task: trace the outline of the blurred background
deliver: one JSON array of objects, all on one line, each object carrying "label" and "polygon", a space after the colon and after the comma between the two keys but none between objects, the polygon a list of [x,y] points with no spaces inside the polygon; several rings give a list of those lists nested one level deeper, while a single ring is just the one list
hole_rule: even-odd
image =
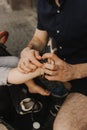
[{"label": "blurred background", "polygon": [[37,19],[37,0],[0,0],[0,31],[4,31],[5,30],[9,32],[9,37],[7,43],[6,43],[8,51],[13,55],[19,56],[21,50],[27,45],[30,40],[31,39],[36,27]]}]

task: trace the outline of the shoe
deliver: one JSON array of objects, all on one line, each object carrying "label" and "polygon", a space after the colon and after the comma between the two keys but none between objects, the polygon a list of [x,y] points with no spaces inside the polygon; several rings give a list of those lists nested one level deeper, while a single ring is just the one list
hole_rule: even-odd
[{"label": "shoe", "polygon": [[31,112],[35,113],[38,112],[42,109],[43,105],[41,102],[42,101],[37,100],[36,98],[32,98],[30,94],[28,92],[28,90],[27,90],[25,85],[13,85],[9,87],[9,91],[11,96],[12,102],[17,113],[21,115],[29,113],[33,113]]},{"label": "shoe", "polygon": [[69,93],[69,91],[63,86],[61,85],[63,84],[59,84],[59,86],[55,86],[51,91],[51,95],[54,97],[59,98],[65,98]]},{"label": "shoe", "polygon": [[43,88],[49,90],[47,91],[51,91],[50,92],[53,97],[59,98],[63,98],[65,97],[69,94],[69,90],[65,88],[64,84],[60,82],[54,81],[50,81],[44,78],[45,77],[41,78],[43,77],[39,77],[34,79],[36,83],[40,85],[41,86],[43,86]]},{"label": "shoe", "polygon": [[57,104],[53,106],[50,110],[50,114],[55,118],[61,106]]},{"label": "shoe", "polygon": [[53,123],[55,118],[49,113],[44,123],[42,124],[41,129],[42,130],[53,130]]},{"label": "shoe", "polygon": [[66,96],[64,96],[64,98],[55,97],[51,96],[52,103],[50,107],[50,111],[49,109],[51,115],[55,118],[60,109],[60,108],[65,100],[66,98]]},{"label": "shoe", "polygon": [[50,110],[46,119],[42,127],[42,130],[53,130],[53,123],[58,112],[60,107],[59,105],[54,105]]},{"label": "shoe", "polygon": [[43,106],[41,102],[30,98],[26,98],[24,99],[20,102],[19,108],[19,112],[21,115],[29,113],[36,113],[40,111],[40,109],[41,111]]},{"label": "shoe", "polygon": [[51,95],[51,99],[49,100],[51,100],[51,104],[50,105],[48,114],[46,118],[45,119],[44,123],[42,127],[42,130],[53,130],[53,123],[56,117],[58,112],[59,112],[60,108],[64,101],[66,97],[63,98],[55,97]]}]

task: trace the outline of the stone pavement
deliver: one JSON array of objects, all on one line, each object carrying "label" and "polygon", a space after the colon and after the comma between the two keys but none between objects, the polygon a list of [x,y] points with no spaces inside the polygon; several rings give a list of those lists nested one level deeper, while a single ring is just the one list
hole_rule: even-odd
[{"label": "stone pavement", "polygon": [[19,56],[20,52],[27,44],[33,35],[34,31],[36,27],[37,17],[36,11],[32,9],[23,10],[19,11],[12,11],[10,7],[8,7],[10,6],[6,4],[5,0],[2,1],[4,2],[0,2],[0,31],[7,30],[9,33],[9,37],[7,43],[6,42],[7,48],[12,54],[13,55]]}]

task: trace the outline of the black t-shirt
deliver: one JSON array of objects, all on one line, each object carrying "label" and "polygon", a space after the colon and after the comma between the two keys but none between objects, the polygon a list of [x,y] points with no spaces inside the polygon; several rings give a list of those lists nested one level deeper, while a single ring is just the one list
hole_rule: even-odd
[{"label": "black t-shirt", "polygon": [[[48,32],[49,36],[49,37],[53,37],[56,41],[58,50],[58,56],[62,59],[71,64],[82,63],[86,63],[87,61],[87,0],[60,0],[61,6],[59,7],[56,5],[55,0],[38,0],[38,21],[37,28],[41,30],[45,30]],[[84,89],[87,94],[87,78],[86,78],[83,80],[76,80],[72,81],[72,85],[74,85],[76,89],[75,82],[76,84],[77,82],[78,86],[82,86],[81,90],[82,92],[82,88]],[[85,85],[83,81],[84,81],[85,79]]]},{"label": "black t-shirt", "polygon": [[73,63],[71,64],[78,63],[87,62],[87,0],[68,0],[64,0],[61,2],[61,6],[60,8],[56,5],[54,0],[50,3],[51,0],[39,0],[38,3],[38,23],[37,28],[41,30],[45,30],[48,32],[49,36],[54,38],[56,40],[58,49],[58,56],[63,59],[67,61],[69,63]]}]

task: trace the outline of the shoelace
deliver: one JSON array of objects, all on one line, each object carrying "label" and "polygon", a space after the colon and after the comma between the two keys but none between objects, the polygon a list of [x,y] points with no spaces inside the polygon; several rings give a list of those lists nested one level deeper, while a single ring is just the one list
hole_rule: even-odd
[{"label": "shoelace", "polygon": [[58,105],[54,105],[54,106],[50,111],[51,115],[54,117],[56,117],[58,110],[59,112],[60,106]]},{"label": "shoelace", "polygon": [[34,100],[34,103],[32,108],[31,117],[31,118],[34,123],[34,115],[33,117],[34,113],[34,109],[36,105],[38,102],[37,100]]},{"label": "shoelace", "polygon": [[[31,117],[33,130],[35,129],[35,130],[40,128],[40,122],[36,121],[34,118],[34,111],[35,107],[38,103],[38,100],[34,100],[34,103],[32,108]],[[34,129],[34,127],[35,127],[35,128]]]}]

